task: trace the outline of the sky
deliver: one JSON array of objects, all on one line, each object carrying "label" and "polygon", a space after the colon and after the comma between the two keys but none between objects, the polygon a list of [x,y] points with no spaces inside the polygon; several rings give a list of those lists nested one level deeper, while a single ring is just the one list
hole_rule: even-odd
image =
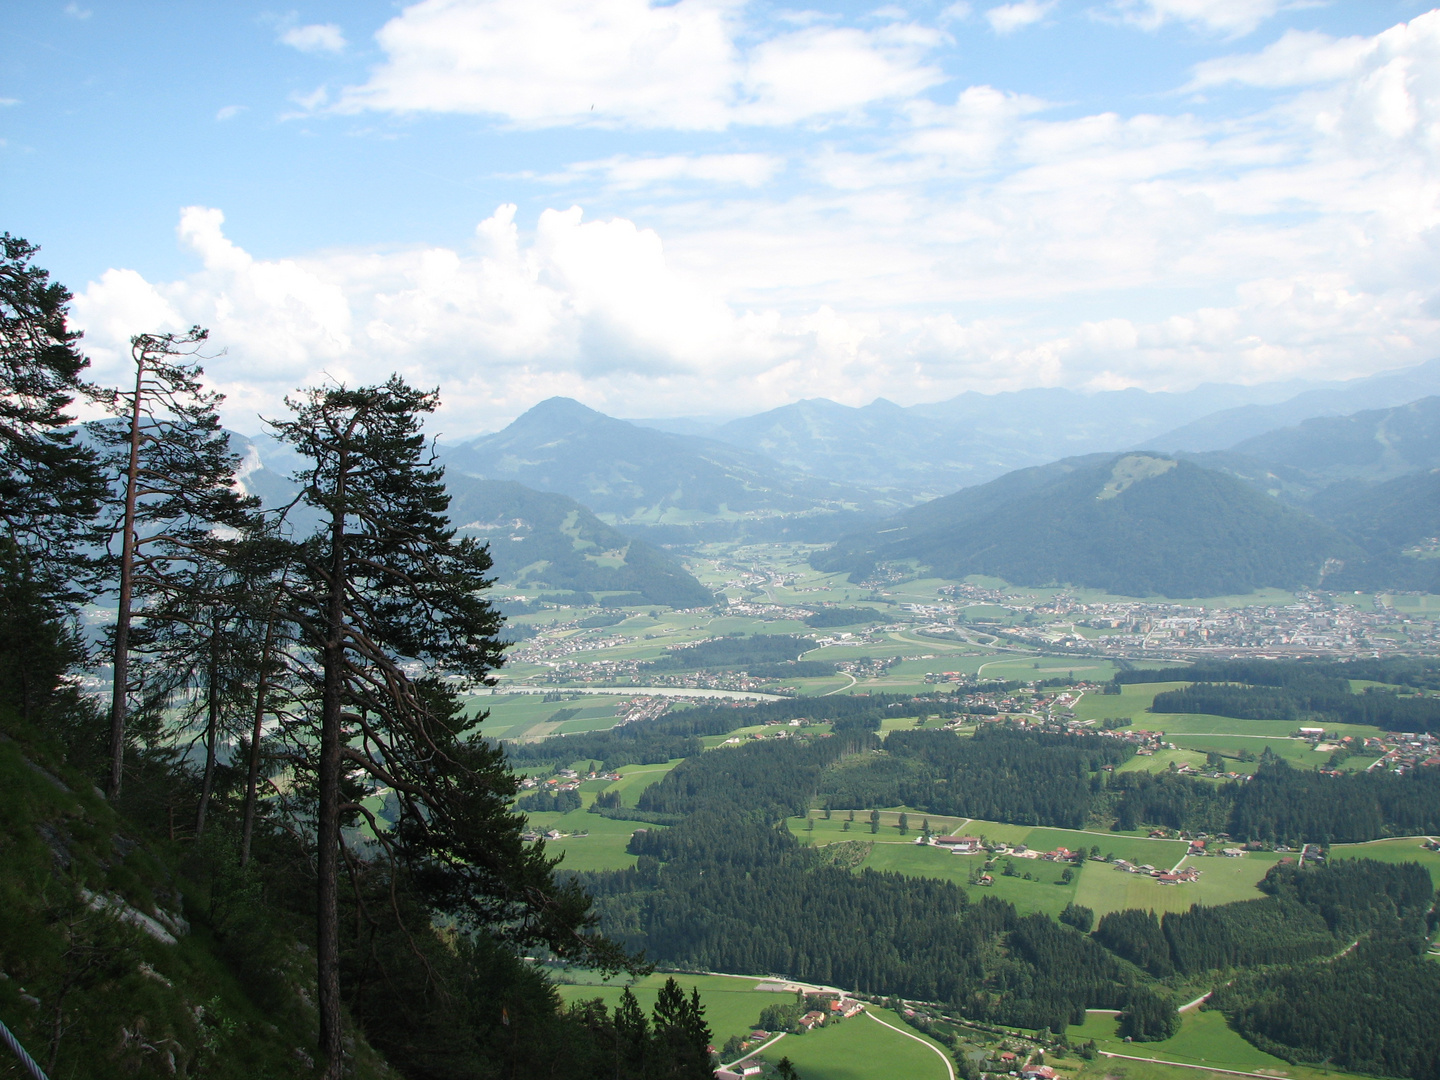
[{"label": "sky", "polygon": [[443,395],[436,428],[451,438],[495,430],[538,401],[559,393],[617,416],[736,416],[818,396],[860,406],[880,396],[905,404],[1029,387],[1187,389],[1200,383],[1351,378],[1440,356],[1440,12],[1406,0],[1040,0],[793,5],[739,0],[442,0],[305,4],[8,0],[0,19],[0,228],[42,246],[37,261],[75,294],[71,313],[101,383],[125,380],[130,334],[207,326],[215,354],[206,365],[232,427],[253,432],[301,385],[378,382],[394,371]]}]

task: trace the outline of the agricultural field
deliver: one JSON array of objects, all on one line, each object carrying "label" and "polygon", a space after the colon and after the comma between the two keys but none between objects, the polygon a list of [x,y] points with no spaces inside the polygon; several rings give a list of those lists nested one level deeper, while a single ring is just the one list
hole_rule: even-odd
[{"label": "agricultural field", "polygon": [[633,699],[633,695],[568,694],[560,701],[547,701],[539,694],[498,694],[478,695],[465,698],[466,712],[472,715],[488,709],[489,715],[479,728],[480,733],[490,739],[524,740],[583,731],[608,729],[620,720],[620,705]]},{"label": "agricultural field", "polygon": [[1419,838],[1393,838],[1363,843],[1331,846],[1330,859],[1366,858],[1386,862],[1417,862],[1426,867],[1437,888],[1440,889],[1440,851],[1426,849],[1422,846],[1424,841]]},{"label": "agricultural field", "polygon": [[[835,811],[828,822],[818,810],[811,813],[809,826],[804,819],[789,818],[788,827],[802,841],[819,845],[851,840],[873,845],[860,867],[951,881],[966,889],[973,899],[990,894],[1011,902],[1023,913],[1039,911],[1056,916],[1070,901],[1093,908],[1097,916],[1131,907],[1160,911],[1187,910],[1196,903],[1212,905],[1259,897],[1258,883],[1282,854],[1255,851],[1237,859],[1214,856],[1187,858],[1188,843],[1119,833],[1029,827],[966,819],[943,818],[908,811],[909,836],[902,838],[898,831],[899,810],[881,811],[881,832],[871,835],[868,811],[859,811],[846,832],[847,811]],[[1047,851],[1063,846],[1073,851],[1098,846],[1102,855],[1167,869],[1183,864],[1196,866],[1202,871],[1199,882],[1176,885],[1163,884],[1147,876],[1123,873],[1106,862],[1091,861],[1076,869],[1073,882],[1061,884],[1062,864],[999,855],[992,871],[993,886],[970,886],[971,871],[984,865],[985,855],[956,855],[937,847],[914,844],[922,822],[928,819],[935,834],[956,833]],[[1435,875],[1440,876],[1440,853],[1421,852],[1434,857]],[[1000,874],[1008,858],[1017,876]]]},{"label": "agricultural field", "polygon": [[[1294,1065],[1256,1048],[1229,1027],[1222,1012],[1194,1009],[1183,1012],[1181,1030],[1168,1041],[1126,1044],[1116,1033],[1118,1022],[1115,1014],[1091,1012],[1083,1025],[1071,1025],[1066,1033],[1071,1042],[1095,1040],[1098,1050],[1141,1058],[1159,1059],[1160,1063],[1100,1057],[1089,1063],[1075,1080],[1199,1080],[1208,1074],[1189,1068],[1167,1068],[1162,1062],[1254,1073],[1295,1080],[1344,1077],[1353,1075],[1336,1070]],[[1209,1074],[1213,1080],[1224,1074]]]},{"label": "agricultural field", "polygon": [[837,1025],[818,1029],[801,1036],[787,1036],[759,1055],[772,1064],[787,1056],[803,1080],[946,1080],[951,1074],[945,1049],[907,1026],[899,1016],[890,1010],[869,1006],[866,1015],[858,1015]]},{"label": "agricultural field", "polygon": [[[1147,876],[1123,873],[1106,862],[1091,861],[1075,869],[1074,881],[1064,885],[1059,881],[1066,865],[999,855],[992,870],[993,886],[969,885],[971,872],[984,865],[985,855],[956,855],[937,847],[913,843],[927,814],[907,812],[910,836],[901,838],[898,831],[899,810],[881,812],[881,832],[871,834],[868,811],[858,811],[847,832],[848,811],[835,811],[828,822],[818,810],[811,813],[809,820],[789,818],[789,829],[804,842],[820,845],[855,840],[872,846],[859,867],[951,881],[965,889],[972,899],[991,894],[1015,904],[1022,913],[1038,911],[1056,916],[1071,901],[1092,908],[1097,915],[1132,907],[1161,911],[1187,910],[1196,903],[1214,905],[1261,896],[1256,885],[1281,855],[1273,852],[1253,852],[1237,859],[1214,856],[1186,858],[1188,843],[1116,833],[1025,827],[985,821],[927,816],[935,833],[959,833],[1044,851],[1063,846],[1075,851],[1099,846],[1101,854],[1166,869],[1182,864],[1198,866],[1202,873],[1199,882],[1176,885],[1163,884]],[[1016,877],[1000,874],[1007,860],[1013,865]],[[1440,876],[1440,853],[1422,853],[1434,856],[1435,873]]]}]

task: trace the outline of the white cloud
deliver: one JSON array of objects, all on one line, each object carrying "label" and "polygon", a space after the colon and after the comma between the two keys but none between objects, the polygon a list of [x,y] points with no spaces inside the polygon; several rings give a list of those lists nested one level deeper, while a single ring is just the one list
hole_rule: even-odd
[{"label": "white cloud", "polygon": [[[443,388],[451,436],[497,426],[541,397],[562,392],[626,415],[706,412],[737,399],[757,410],[801,397],[939,399],[966,389],[1036,385],[1186,387],[1198,381],[1354,376],[1440,356],[1440,304],[1434,276],[1440,215],[1440,13],[1431,13],[1344,49],[1351,66],[1339,74],[1332,41],[1311,35],[1269,54],[1285,82],[1249,114],[1056,116],[1043,101],[986,86],[971,87],[942,103],[910,101],[896,124],[854,140],[797,141],[783,153],[666,153],[580,162],[546,180],[603,186],[607,192],[642,191],[643,208],[596,221],[562,205],[521,222],[507,204],[478,226],[473,247],[329,252],[285,260],[257,260],[226,236],[218,210],[184,211],[180,234],[200,268],[181,280],[148,282],[132,271],[110,270],[77,297],[76,311],[102,378],[110,378],[129,332],[202,323],[231,354],[212,365],[237,409],[275,411],[280,394],[325,372],[354,381],[382,378],[392,370]],[[1263,78],[1253,57],[1239,57],[1215,79]]]},{"label": "white cloud", "polygon": [[72,2],[67,4],[63,9],[63,13],[69,17],[81,21],[89,19],[94,12],[89,9],[83,8],[77,3]]},{"label": "white cloud", "polygon": [[0,107],[7,107],[20,104],[20,99],[14,98],[0,98]]},{"label": "white cloud", "polygon": [[233,118],[243,112],[248,108],[242,105],[227,105],[217,111],[215,119],[218,121],[225,121]]},{"label": "white cloud", "polygon": [[1230,83],[1273,88],[1310,85],[1342,79],[1353,73],[1362,59],[1376,48],[1375,39],[1358,37],[1336,39],[1322,33],[1290,29],[1278,40],[1258,53],[1221,57],[1197,64],[1187,89],[1201,89]]},{"label": "white cloud", "polygon": [[611,187],[622,190],[632,190],[668,183],[698,182],[758,188],[767,183],[784,168],[784,160],[776,155],[757,153],[731,154],[671,155],[641,158],[619,157],[596,161],[575,163],[564,172],[548,179],[565,182],[589,175],[602,175]]},{"label": "white cloud", "polygon": [[306,53],[316,53],[320,52],[337,53],[342,52],[347,44],[341,28],[333,23],[292,26],[282,30],[278,38],[281,43]]},{"label": "white cloud", "polygon": [[387,57],[365,85],[347,89],[337,105],[343,111],[446,112],[491,115],[516,124],[536,127],[588,123],[714,131],[735,124],[780,124],[855,111],[873,102],[912,95],[942,80],[940,71],[924,64],[924,55],[942,41],[940,32],[913,24],[894,22],[868,30],[812,24],[757,40],[743,23],[739,0],[685,0],[663,5],[641,0],[422,0],[385,25],[376,36]]},{"label": "white cloud", "polygon": [[1041,21],[1056,4],[1057,0],[1016,0],[1016,2],[1000,5],[986,10],[985,16],[996,34],[1008,34]]},{"label": "white cloud", "polygon": [[1315,0],[1117,0],[1115,6],[1127,20],[1147,29],[1156,29],[1170,22],[1179,22],[1201,30],[1239,37],[1251,33],[1262,23],[1283,10],[1316,6]]}]

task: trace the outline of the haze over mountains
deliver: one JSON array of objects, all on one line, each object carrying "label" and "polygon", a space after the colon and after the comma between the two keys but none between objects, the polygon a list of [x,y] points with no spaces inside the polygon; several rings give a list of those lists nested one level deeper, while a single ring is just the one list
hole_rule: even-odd
[{"label": "haze over mountains", "polygon": [[[1027,585],[1074,584],[1130,595],[1206,596],[1274,587],[1430,589],[1440,585],[1440,559],[1431,557],[1440,531],[1440,407],[1440,379],[1440,361],[1335,387],[1203,387],[1185,394],[1036,390],[994,395],[968,394],[944,403],[904,408],[882,399],[859,409],[816,398],[694,432],[702,424],[617,420],[564,397],[544,400],[501,431],[440,450],[452,490],[456,525],[489,540],[503,580],[528,587],[623,593],[636,602],[692,607],[710,602],[709,593],[659,546],[721,539],[792,540],[836,545],[815,555],[815,565],[863,579],[888,563],[956,578],[979,572]],[[266,459],[248,472],[247,485],[274,501],[284,495],[283,450],[258,441]],[[1295,423],[1252,432],[1267,419],[1298,417]],[[1236,430],[1247,435],[1217,449],[1208,443]],[[1383,405],[1339,414],[1346,402]]]}]

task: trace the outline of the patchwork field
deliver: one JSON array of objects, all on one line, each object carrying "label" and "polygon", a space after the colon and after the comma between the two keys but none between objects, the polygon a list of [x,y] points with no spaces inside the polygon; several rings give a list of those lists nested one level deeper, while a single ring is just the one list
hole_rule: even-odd
[{"label": "patchwork field", "polygon": [[[1176,885],[1163,884],[1147,876],[1121,872],[1108,863],[1091,861],[1076,869],[1073,882],[1061,884],[1065,864],[1003,856],[997,857],[992,886],[969,885],[970,875],[986,861],[984,855],[955,855],[939,847],[916,844],[914,839],[927,815],[909,811],[910,837],[902,838],[898,831],[899,810],[881,811],[881,831],[871,834],[868,811],[856,811],[856,820],[845,830],[848,811],[835,811],[828,822],[818,810],[808,820],[789,818],[788,827],[801,841],[821,845],[851,840],[871,844],[870,853],[858,867],[951,881],[965,889],[972,899],[991,894],[1015,904],[1022,913],[1037,911],[1056,915],[1071,901],[1092,908],[1097,916],[1131,907],[1160,911],[1185,910],[1198,903],[1213,905],[1260,897],[1257,884],[1281,854],[1260,851],[1235,859],[1216,856],[1186,858],[1188,843],[1112,833],[1028,827],[976,820],[927,816],[934,832],[958,832],[1044,851],[1063,846],[1073,851],[1098,846],[1103,855],[1168,869],[1183,863],[1202,870],[1199,882]],[[1433,856],[1434,873],[1440,876],[1440,853],[1421,853]],[[999,873],[1009,860],[1017,876]],[[1418,840],[1410,846],[1419,851]]]}]

